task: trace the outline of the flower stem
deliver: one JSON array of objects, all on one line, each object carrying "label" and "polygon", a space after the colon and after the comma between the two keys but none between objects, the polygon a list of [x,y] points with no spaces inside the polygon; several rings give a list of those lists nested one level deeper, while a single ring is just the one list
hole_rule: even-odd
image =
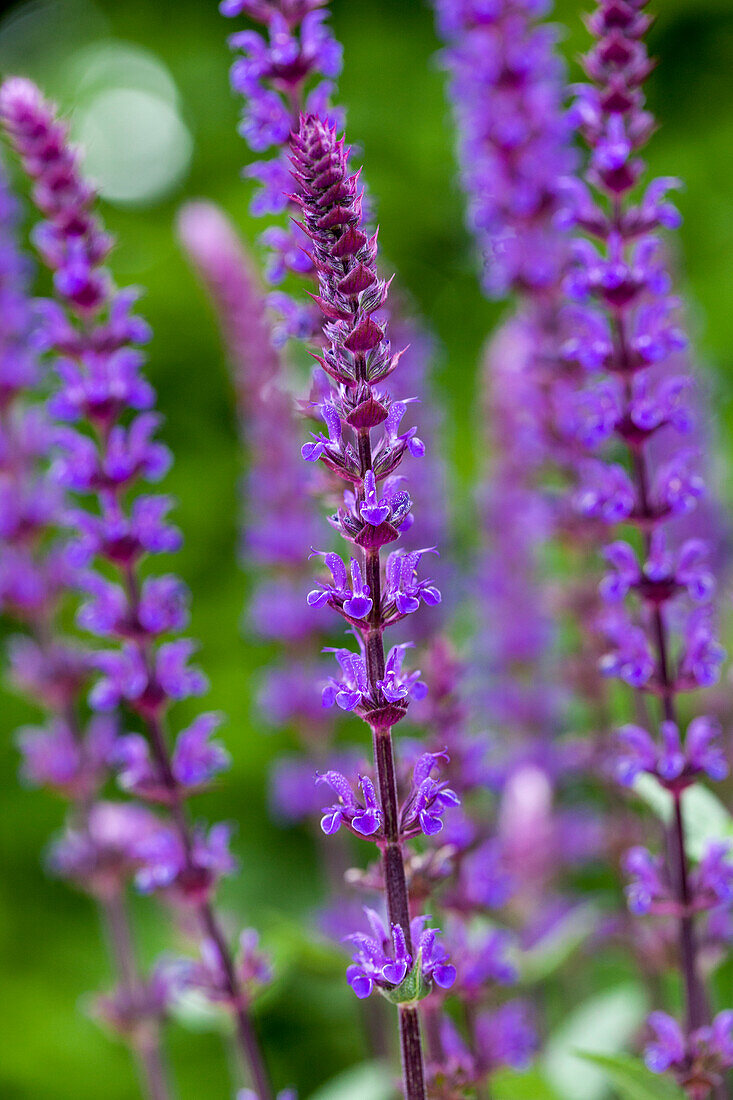
[{"label": "flower stem", "polygon": [[[99,902],[99,909],[110,949],[123,989],[132,994],[141,986],[141,980],[136,965],[128,912],[123,895],[119,893]],[[138,1065],[141,1090],[148,1100],[169,1100],[172,1095],[167,1068],[164,1063],[159,1040],[159,1027],[157,1021],[147,1020],[142,1030],[131,1041]]]},{"label": "flower stem", "polygon": [[[235,1014],[237,1045],[243,1060],[248,1069],[259,1100],[274,1100],[274,1094],[258,1039],[249,1011],[246,998],[238,980],[233,957],[216,913],[210,900],[206,899],[197,903],[196,910],[203,934],[215,945],[220,962],[226,993]],[[148,714],[144,719],[153,756],[168,794],[172,822],[179,837],[185,857],[186,871],[195,876],[196,869],[193,859],[193,839],[186,809],[179,784],[174,776],[166,737],[160,719]],[[137,620],[139,586],[134,571],[128,568],[124,573],[125,586],[133,619]],[[149,667],[147,648],[143,642],[137,642],[145,664]]]},{"label": "flower stem", "polygon": [[[382,866],[389,922],[401,925],[408,952],[412,955],[409,900],[399,828],[399,810],[394,756],[391,728],[371,726],[380,802],[384,821],[384,835],[381,845]],[[377,681],[383,678],[385,666],[381,604],[381,571],[379,548],[365,550],[365,574],[373,603],[365,640],[367,677],[373,693],[379,695]],[[426,1100],[424,1068],[418,1010],[400,1006],[399,1019],[404,1093],[406,1100]],[[370,432],[367,427],[356,434],[363,477],[372,465]]]},{"label": "flower stem", "polygon": [[[668,832],[668,863],[681,913],[678,924],[679,959],[684,991],[686,1019],[688,1034],[709,1021],[709,1010],[703,984],[699,974],[695,928],[690,911],[689,871],[681,806],[681,796],[679,792],[674,795],[674,818]],[[651,610],[651,628],[657,656],[658,687],[661,697],[664,720],[678,724],[674,678],[672,674],[666,625],[661,607],[656,604]],[[643,449],[634,449],[632,453],[632,463],[638,496],[639,519],[644,531],[645,552],[648,559],[651,552],[651,533],[655,517],[649,496],[649,474]],[[618,364],[622,369],[630,363],[623,317],[617,312],[613,324],[615,355]],[[627,382],[627,404],[631,398],[630,384]],[[618,223],[619,212],[616,208],[615,217]]]}]

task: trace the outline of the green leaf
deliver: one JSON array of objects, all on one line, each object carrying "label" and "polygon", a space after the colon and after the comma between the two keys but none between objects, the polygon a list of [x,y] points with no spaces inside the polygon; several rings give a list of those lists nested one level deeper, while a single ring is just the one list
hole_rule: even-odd
[{"label": "green leaf", "polygon": [[684,1095],[676,1085],[668,1078],[651,1073],[640,1060],[624,1055],[612,1056],[578,1051],[578,1057],[598,1067],[618,1091],[623,1100],[684,1100]]},{"label": "green leaf", "polygon": [[231,1014],[222,1007],[213,1005],[203,994],[192,989],[181,993],[175,998],[172,1008],[172,1014],[181,1025],[188,1030],[195,1032],[221,1032],[228,1033],[232,1031]]},{"label": "green leaf", "polygon": [[[712,792],[702,785],[697,785],[687,789],[682,796],[681,802],[687,852],[692,859],[697,860],[702,858],[710,842],[725,840],[733,841],[733,817],[722,802]],[[667,825],[671,822],[673,811],[673,797],[652,775],[642,774],[634,782],[634,790]]]},{"label": "green leaf", "polygon": [[526,1072],[521,1073],[510,1069],[502,1069],[491,1077],[491,1092],[492,1100],[561,1100],[560,1095],[549,1083],[539,1069],[535,1068]]},{"label": "green leaf", "polygon": [[395,1100],[397,1094],[393,1082],[393,1076],[388,1066],[378,1062],[368,1062],[351,1068],[325,1084],[312,1094],[310,1100]]},{"label": "green leaf", "polygon": [[419,951],[413,967],[400,984],[391,990],[379,989],[385,998],[395,1005],[414,1005],[427,996],[431,990],[431,983],[425,981],[422,969],[422,951]]},{"label": "green leaf", "polygon": [[615,987],[589,999],[568,1015],[549,1040],[543,1062],[547,1078],[564,1100],[598,1100],[607,1095],[608,1081],[601,1069],[578,1057],[577,1050],[594,1050],[601,1054],[612,1055],[619,1054],[631,1040],[644,1019],[648,1009],[646,995],[640,984],[630,982]]}]

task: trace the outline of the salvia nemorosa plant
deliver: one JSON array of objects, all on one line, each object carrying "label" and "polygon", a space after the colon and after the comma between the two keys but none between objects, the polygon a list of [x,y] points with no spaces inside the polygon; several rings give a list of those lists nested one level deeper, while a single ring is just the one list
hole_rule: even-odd
[{"label": "salvia nemorosa plant", "polygon": [[358,715],[370,726],[373,742],[377,789],[368,777],[361,777],[357,788],[335,771],[322,776],[338,798],[325,826],[328,832],[344,825],[379,844],[389,925],[371,913],[372,935],[355,935],[356,952],[347,978],[359,997],[380,988],[398,1005],[405,1094],[410,1100],[426,1096],[417,1004],[433,984],[449,986],[456,976],[434,929],[426,927],[426,918],[411,915],[402,849],[409,837],[434,831],[433,823],[456,798],[446,786],[431,777],[438,762],[433,754],[421,756],[415,766],[413,788],[401,807],[398,802],[392,729],[405,716],[410,700],[426,692],[417,671],[407,673],[403,666],[409,643],[402,643],[385,652],[384,632],[424,603],[435,604],[441,598],[431,581],[417,578],[423,552],[392,551],[384,562],[381,549],[397,541],[411,510],[411,501],[395,473],[406,450],[418,455],[424,448],[414,429],[400,430],[407,404],[393,398],[382,386],[399,364],[400,352],[392,349],[384,326],[375,317],[387,297],[387,283],[378,276],[376,265],[377,238],[362,229],[362,204],[356,176],[348,170],[348,151],[330,124],[314,115],[304,115],[291,139],[295,199],[302,208],[302,226],[311,243],[310,255],[318,275],[319,293],[315,299],[323,315],[325,340],[319,362],[332,383],[319,408],[325,428],[302,447],[305,461],[320,461],[347,484],[342,503],[330,521],[349,546],[349,564],[333,551],[322,554],[331,577],[314,588],[308,602],[316,606],[327,603],[346,621],[357,645],[334,650],[340,671],[324,688],[324,703]]},{"label": "salvia nemorosa plant", "polygon": [[[284,187],[289,177],[287,117],[295,124],[304,105],[327,111],[328,120],[340,119],[344,112],[327,104],[336,87],[332,80],[341,69],[341,47],[333,37],[322,2],[291,3],[286,0],[271,4],[222,4],[224,15],[246,15],[263,28],[263,33],[252,30],[233,35],[229,42],[239,54],[231,69],[232,88],[245,99],[240,132],[255,155],[268,148],[278,156],[248,165],[245,175],[259,182],[251,207],[252,214],[274,218],[297,209]],[[333,724],[313,710],[313,684],[318,681],[309,662],[304,665],[297,650],[310,648],[328,625],[323,616],[305,618],[293,613],[292,589],[302,582],[302,557],[297,563],[288,550],[287,561],[261,539],[259,522],[247,529],[246,513],[244,543],[256,539],[254,560],[267,576],[253,600],[256,627],[268,622],[286,645],[286,661],[271,672],[265,703],[275,725],[295,725],[311,756],[289,756],[276,763],[272,796],[278,815],[292,821],[310,817],[319,798],[312,785],[313,760],[321,767]],[[340,494],[339,479],[329,471],[291,476],[292,455],[287,424],[294,411],[292,401],[279,395],[279,387],[292,389],[293,373],[287,363],[287,349],[280,349],[279,382],[259,392],[260,417],[247,417],[248,432],[258,432],[257,418],[271,423],[262,429],[263,445],[250,449],[256,463],[269,470],[272,447],[280,447],[277,466],[282,472],[282,491],[267,504],[281,543],[287,538],[289,548],[315,542],[289,522],[284,535],[283,517],[309,508],[308,491],[300,492],[293,506],[293,485],[308,483],[311,496],[329,497]],[[418,325],[393,307],[390,311],[393,336],[404,349],[400,373],[413,400],[425,399],[424,434],[430,443],[440,432],[440,419],[435,402],[430,400],[429,366],[433,351],[432,341]],[[419,460],[420,476],[414,479],[415,461],[408,452],[401,470],[421,510],[423,541],[432,547],[445,541],[447,528],[446,475],[438,446]],[[261,241],[275,250],[275,260],[265,265],[268,281],[279,284],[288,272],[317,283],[307,237],[292,216],[286,225],[275,224],[262,233]],[[305,305],[279,292],[269,295],[268,302],[282,318],[274,327],[273,344],[280,346],[287,334],[320,336],[319,310],[311,303]],[[254,393],[245,345],[228,341],[242,381],[239,391]],[[248,296],[216,293],[209,277],[220,314],[242,308]],[[300,404],[311,413],[328,379],[319,368],[312,379],[311,394]],[[417,615],[412,634],[423,641],[436,626],[436,616]],[[254,488],[248,514],[262,513],[256,469],[246,483]],[[402,540],[410,550],[422,553],[422,545],[409,534]],[[343,756],[344,768],[355,763],[355,755],[347,751]],[[222,324],[226,333],[237,327],[232,316]],[[217,250],[217,264],[231,251],[231,247]],[[436,574],[445,573],[436,557]],[[282,565],[291,573],[287,585]]]},{"label": "salvia nemorosa plant", "polygon": [[580,513],[621,529],[620,537],[603,551],[611,569],[600,589],[606,605],[605,628],[612,649],[603,660],[603,672],[630,685],[639,696],[638,721],[619,730],[618,775],[628,785],[643,773],[653,776],[669,795],[670,821],[662,856],[637,846],[626,857],[629,905],[634,913],[663,915],[676,923],[684,1022],[658,1010],[649,1019],[656,1038],[646,1047],[646,1064],[657,1072],[670,1071],[693,1100],[727,1096],[724,1073],[733,1063],[733,1013],[725,1011],[715,1017],[699,961],[699,933],[702,917],[731,903],[733,867],[725,845],[711,844],[694,864],[687,844],[685,808],[690,787],[702,776],[719,781],[727,772],[715,719],[691,712],[685,696],[716,682],[724,653],[715,637],[714,580],[708,562],[709,548],[703,539],[678,537],[678,518],[692,512],[705,490],[697,455],[689,440],[691,376],[679,374],[675,353],[686,342],[679,323],[679,302],[672,292],[660,230],[677,226],[680,216],[665,196],[679,181],[663,178],[642,186],[644,166],[640,153],[654,129],[654,120],[645,108],[643,84],[652,67],[643,39],[651,21],[643,0],[602,0],[588,22],[596,42],[583,61],[591,83],[579,87],[572,114],[591,152],[584,181],[573,186],[575,223],[585,236],[575,241],[574,264],[565,286],[577,304],[567,308],[567,354],[587,369],[587,383],[577,389],[567,419],[576,438],[591,450],[575,500]]},{"label": "salvia nemorosa plant", "polygon": [[567,870],[595,853],[599,842],[598,819],[588,806],[562,806],[565,790],[587,763],[588,753],[566,738],[571,663],[558,645],[559,584],[548,568],[548,548],[576,533],[567,521],[571,513],[558,489],[574,470],[578,447],[557,436],[553,399],[561,377],[561,336],[557,322],[563,277],[570,259],[570,239],[558,216],[565,206],[564,180],[575,164],[571,125],[564,112],[565,66],[557,50],[557,29],[541,22],[550,5],[536,0],[434,0],[438,30],[446,46],[439,57],[448,74],[448,95],[457,130],[457,155],[467,202],[467,223],[482,259],[483,290],[490,299],[515,298],[515,308],[488,342],[482,366],[483,403],[480,431],[488,452],[477,500],[481,537],[472,589],[477,625],[470,661],[474,722],[493,731],[494,786],[499,802],[497,847],[514,880],[510,907],[524,943],[539,944],[574,919],[576,900],[564,890]]},{"label": "salvia nemorosa plant", "polygon": [[[438,419],[426,385],[427,343],[418,326],[403,320],[377,262],[377,239],[332,99],[343,58],[322,0],[222,0],[224,15],[247,17],[258,27],[233,34],[232,86],[245,99],[240,132],[257,160],[244,171],[257,187],[251,212],[268,218],[265,281],[279,289],[266,294],[232,227],[207,203],[188,206],[180,233],[214,300],[233,371],[246,474],[241,560],[252,582],[247,631],[281,650],[254,704],[258,721],[299,734],[305,752],[277,773],[276,807],[293,821],[320,813],[321,841],[371,842],[372,863],[346,871],[349,846],[329,861],[338,911],[327,918],[354,950],[346,980],[363,1002],[378,991],[398,1014],[406,1100],[488,1096],[499,1067],[526,1068],[537,1046],[532,1007],[504,994],[522,972],[521,946],[541,947],[575,906],[573,864],[614,847],[632,815],[615,814],[600,838],[595,810],[567,808],[567,797],[601,798],[590,774],[605,746],[584,750],[566,736],[571,720],[608,730],[625,695],[603,688],[595,655],[606,632],[600,672],[634,688],[634,724],[619,729],[614,775],[669,810],[661,855],[635,846],[624,860],[630,911],[656,917],[650,971],[674,948],[685,1019],[653,1012],[645,1055],[650,1070],[671,1073],[690,1100],[724,1100],[733,1056],[733,1012],[716,1010],[707,964],[730,933],[733,866],[727,845],[690,839],[691,788],[699,778],[722,779],[728,771],[715,720],[690,705],[690,693],[715,682],[723,656],[715,635],[713,558],[698,505],[704,489],[691,379],[659,230],[678,224],[666,179],[643,186],[640,151],[654,128],[641,91],[651,65],[643,43],[646,0],[601,0],[588,25],[596,40],[570,114],[555,29],[543,24],[547,0],[434,0],[458,133],[459,161],[487,296],[517,301],[486,350],[483,372],[486,463],[474,518],[483,546],[470,584],[478,628],[465,661],[445,637],[444,567],[436,557],[449,543]],[[28,175],[41,220],[33,239],[53,282],[52,298],[29,308],[27,275],[12,238],[12,210],[0,190],[0,608],[23,634],[11,643],[11,676],[44,712],[43,724],[19,734],[25,778],[66,798],[69,823],[49,862],[98,901],[117,971],[116,988],[95,1002],[97,1014],[132,1046],[151,1100],[171,1095],[159,1044],[160,1025],[182,991],[192,991],[228,1014],[252,1084],[237,1100],[272,1100],[273,1092],[253,1025],[252,1002],[270,972],[250,929],[234,951],[214,899],[218,882],[233,869],[228,826],[193,823],[189,801],[227,767],[227,753],[214,736],[221,717],[206,712],[178,731],[174,705],[206,691],[187,638],[188,594],[179,578],[155,571],[156,555],[177,550],[182,537],[167,519],[172,502],[144,487],[164,476],[171,458],[157,437],[156,397],[141,369],[149,328],[135,313],[136,293],[116,289],[106,262],[112,245],[63,124],[32,83],[12,78],[0,91],[0,120]],[[139,970],[127,912],[129,886],[158,896],[177,931],[198,940],[201,957]],[[333,754],[334,709],[369,726],[372,753]],[[291,338],[307,339],[317,363],[307,397],[297,400],[298,359]],[[589,640],[577,662],[558,641],[573,614]],[[617,525],[599,601],[591,558]],[[573,127],[591,147],[584,182],[574,179]],[[430,689],[405,664],[416,638]],[[361,929],[348,901],[357,892],[371,900]],[[320,674],[314,658],[323,646],[339,670]],[[319,533],[318,505],[330,508],[331,540]],[[418,407],[422,439],[403,425]],[[313,429],[299,456],[302,419]],[[290,296],[300,277],[312,293]]]},{"label": "salvia nemorosa plant", "polygon": [[[81,572],[77,583],[86,596],[78,612],[79,627],[107,644],[90,655],[95,677],[88,699],[93,712],[101,718],[123,705],[145,732],[120,736],[114,749],[120,787],[144,802],[165,810],[165,817],[146,812],[116,835],[118,858],[134,861],[136,886],[143,892],[158,891],[194,923],[202,951],[202,961],[186,967],[183,979],[231,1012],[242,1056],[261,1100],[273,1095],[251,1017],[251,996],[264,972],[252,934],[242,933],[239,955],[233,952],[213,900],[219,878],[235,868],[229,849],[230,826],[219,823],[208,830],[190,820],[187,801],[227,766],[228,754],[212,736],[222,717],[204,712],[170,742],[167,730],[171,705],[206,691],[205,677],[189,663],[196,645],[179,636],[187,621],[188,594],[181,580],[172,575],[141,575],[145,558],[178,548],[179,534],[165,519],[172,502],[168,497],[140,492],[139,485],[161,479],[171,463],[168,449],[155,438],[159,422],[153,389],[143,375],[141,346],[149,336],[148,326],[132,312],[136,294],[116,289],[105,262],[113,243],[94,212],[95,190],[84,180],[65,125],[30,80],[10,78],[0,91],[0,119],[32,183],[32,199],[42,216],[34,238],[42,259],[53,274],[54,298],[42,305],[38,336],[56,378],[48,409],[59,423],[53,434],[53,480],[73,498],[63,519],[69,541],[67,555]],[[71,844],[62,858],[84,864],[84,853]]]},{"label": "salvia nemorosa plant", "polygon": [[3,179],[0,190],[0,484],[2,544],[0,548],[0,612],[24,632],[12,636],[9,645],[10,674],[15,687],[43,712],[43,722],[21,728],[16,737],[23,760],[22,776],[29,785],[49,789],[69,804],[66,834],[53,845],[49,861],[53,870],[76,883],[96,901],[115,972],[116,987],[95,998],[94,1014],[129,1045],[138,1062],[142,1091],[153,1100],[166,1100],[170,1093],[160,1046],[160,1022],[166,1010],[172,988],[160,968],[147,979],[140,972],[132,937],[126,892],[138,866],[119,839],[153,822],[145,809],[105,800],[102,790],[113,769],[112,761],[118,734],[118,715],[86,716],[83,702],[92,674],[91,652],[63,631],[60,617],[66,603],[78,596],[80,573],[69,556],[64,531],[70,502],[49,465],[55,429],[41,383],[41,369],[36,352],[33,312],[29,292],[29,265],[19,251],[16,239],[17,206]]}]

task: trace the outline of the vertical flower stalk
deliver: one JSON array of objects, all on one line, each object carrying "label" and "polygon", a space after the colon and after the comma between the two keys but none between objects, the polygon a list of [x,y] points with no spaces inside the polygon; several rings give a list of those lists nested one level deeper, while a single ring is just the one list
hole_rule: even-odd
[{"label": "vertical flower stalk", "polygon": [[[264,31],[246,30],[230,35],[229,44],[238,55],[231,68],[231,88],[245,98],[239,132],[258,159],[246,167],[244,175],[258,184],[251,205],[252,215],[276,217],[292,210],[288,193],[291,189],[288,144],[290,132],[297,128],[300,112],[307,110],[341,122],[342,111],[330,109],[329,102],[342,66],[342,49],[328,25],[323,0],[221,0],[220,11],[227,17],[247,16]],[[264,275],[273,287],[282,283],[288,274],[313,275],[313,268],[307,254],[308,243],[297,225],[290,221],[286,226],[274,224],[261,233],[261,241],[269,252]],[[280,317],[274,333],[276,342],[282,344],[290,337],[302,338],[318,332],[318,311],[310,304],[298,302],[284,291],[274,291],[268,300]],[[275,151],[271,159],[261,159],[268,151]]]},{"label": "vertical flower stalk", "polygon": [[620,731],[619,776],[629,784],[643,771],[653,775],[669,794],[672,812],[665,860],[637,847],[626,857],[631,911],[665,913],[677,922],[680,974],[685,1006],[685,1028],[662,1012],[649,1018],[658,1039],[647,1048],[647,1064],[655,1071],[670,1070],[693,1100],[727,1096],[723,1074],[733,1063],[733,1013],[723,1012],[711,1023],[709,998],[700,969],[698,935],[699,914],[730,904],[733,867],[724,846],[713,845],[693,868],[685,837],[686,791],[703,774],[719,780],[727,771],[712,718],[696,717],[683,737],[679,696],[715,683],[724,654],[714,635],[714,580],[708,564],[709,547],[701,538],[678,540],[674,520],[691,512],[704,491],[694,449],[685,441],[690,429],[690,377],[673,373],[676,352],[685,342],[677,319],[679,300],[672,295],[659,229],[676,227],[680,217],[666,196],[677,180],[654,179],[639,198],[631,198],[645,171],[639,155],[654,129],[654,120],[645,108],[642,84],[652,68],[643,40],[651,19],[643,13],[644,0],[601,0],[588,25],[596,40],[584,63],[592,83],[579,89],[573,115],[591,151],[585,183],[574,186],[574,221],[586,236],[576,242],[574,267],[566,287],[579,304],[566,311],[570,334],[566,348],[588,371],[588,383],[575,392],[573,410],[577,436],[588,448],[601,449],[602,458],[589,458],[576,503],[584,515],[633,529],[604,550],[611,569],[602,586],[611,651],[604,660],[604,674],[621,679],[641,694],[650,729],[629,725]]},{"label": "vertical flower stalk", "polygon": [[116,752],[122,788],[167,809],[169,817],[151,832],[129,837],[130,853],[140,864],[135,879],[141,891],[164,890],[168,899],[195,915],[206,963],[205,993],[231,1010],[240,1049],[261,1100],[270,1100],[273,1094],[251,1018],[250,943],[245,935],[238,960],[231,950],[212,899],[219,879],[235,867],[228,849],[229,827],[219,823],[208,832],[190,823],[186,802],[228,764],[228,755],[211,737],[221,718],[203,713],[169,747],[166,726],[172,703],[204,693],[205,677],[189,663],[195,644],[178,636],[187,621],[187,591],[175,576],[140,575],[144,557],[178,548],[179,535],[164,519],[172,503],[167,497],[133,493],[139,482],[160,480],[170,465],[169,451],[154,438],[160,418],[152,411],[156,394],[141,373],[143,358],[138,346],[148,338],[148,327],[131,312],[136,294],[116,290],[104,262],[113,243],[94,213],[94,192],[79,173],[78,158],[54,109],[30,81],[11,77],[0,90],[0,119],[33,184],[32,198],[43,217],[34,240],[53,277],[55,297],[45,308],[40,330],[59,380],[51,405],[54,416],[68,423],[57,430],[54,472],[59,484],[88,504],[71,510],[72,552],[88,597],[77,616],[81,627],[112,644],[93,655],[94,667],[100,675],[89,696],[92,709],[103,714],[124,703],[142,724],[147,736],[132,734],[123,738]]},{"label": "vertical flower stalk", "polygon": [[27,726],[18,731],[18,744],[23,757],[22,777],[31,785],[48,788],[70,803],[68,834],[53,846],[52,869],[73,880],[96,900],[116,973],[116,990],[96,1000],[96,1014],[128,1043],[137,1060],[143,1093],[152,1100],[167,1100],[170,1091],[160,1045],[160,1023],[169,1002],[169,988],[159,972],[144,980],[137,965],[124,892],[136,869],[129,861],[116,859],[108,837],[126,819],[127,807],[100,800],[101,790],[110,773],[110,759],[117,740],[117,722],[113,716],[94,718],[84,727],[81,702],[91,674],[90,653],[63,635],[58,622],[61,606],[76,590],[78,576],[65,554],[62,532],[69,503],[49,471],[47,459],[54,429],[40,394],[40,373],[33,348],[33,332],[26,265],[15,244],[16,207],[3,178],[0,182],[0,528],[0,611],[24,628],[24,633],[10,639],[11,675],[18,689],[44,710],[48,719],[42,726]]},{"label": "vertical flower stalk", "polygon": [[392,728],[404,717],[411,697],[421,697],[425,691],[417,672],[406,674],[402,667],[408,643],[384,650],[384,631],[425,602],[434,605],[440,597],[431,582],[417,580],[418,567],[425,552],[392,552],[384,564],[380,550],[398,539],[412,506],[395,473],[405,452],[420,454],[424,448],[413,429],[400,431],[407,403],[395,400],[380,387],[397,366],[401,355],[392,351],[384,328],[374,316],[385,302],[388,287],[376,271],[376,235],[369,237],[362,229],[362,207],[356,174],[349,173],[347,148],[330,125],[314,115],[304,115],[291,139],[292,161],[297,188],[294,197],[303,210],[303,228],[311,243],[310,256],[318,274],[319,294],[314,297],[324,317],[325,346],[317,359],[332,383],[319,408],[327,433],[315,433],[302,450],[305,461],[319,461],[348,484],[344,501],[329,521],[353,548],[348,569],[337,553],[323,554],[331,576],[308,596],[312,606],[327,603],[345,620],[358,643],[358,652],[344,648],[334,651],[342,673],[324,689],[324,703],[358,714],[371,728],[377,783],[376,792],[368,778],[361,778],[362,805],[343,776],[329,772],[323,777],[340,797],[326,831],[335,831],[344,820],[356,834],[371,837],[379,845],[390,930],[373,921],[373,937],[354,937],[358,949],[348,977],[358,996],[367,996],[376,985],[399,1005],[404,1094],[410,1100],[422,1100],[426,1094],[417,1001],[429,991],[431,981],[448,986],[456,975],[436,941],[435,930],[425,929],[423,919],[412,920],[406,880],[403,847],[416,814],[398,803]]},{"label": "vertical flower stalk", "polygon": [[[570,126],[563,107],[565,68],[556,47],[556,28],[541,22],[549,6],[542,0],[504,0],[488,6],[473,0],[434,0],[438,29],[447,46],[440,57],[449,77],[448,91],[458,133],[457,150],[463,186],[468,200],[468,224],[482,257],[483,286],[489,298],[517,295],[520,304],[488,346],[484,369],[486,438],[491,456],[479,505],[485,544],[478,563],[476,595],[483,614],[475,645],[479,712],[545,735],[560,722],[559,698],[547,666],[554,601],[540,567],[543,550],[550,540],[567,536],[567,508],[558,507],[558,496],[547,489],[547,471],[574,477],[577,447],[569,447],[556,431],[554,407],[561,359],[561,337],[557,323],[562,278],[569,260],[569,237],[559,217],[565,207],[564,180],[574,165]],[[546,675],[537,677],[537,662],[543,663]]]}]

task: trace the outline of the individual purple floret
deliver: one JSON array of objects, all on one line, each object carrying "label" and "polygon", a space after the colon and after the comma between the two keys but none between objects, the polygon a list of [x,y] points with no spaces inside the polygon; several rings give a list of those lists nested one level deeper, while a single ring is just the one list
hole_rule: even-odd
[{"label": "individual purple floret", "polygon": [[645,1049],[645,1060],[649,1069],[656,1073],[671,1072],[691,1100],[704,1100],[723,1086],[726,1071],[733,1067],[733,1011],[727,1010],[716,1015],[710,1024],[699,1028],[687,1035],[673,1017],[658,1011],[651,1014],[648,1021],[650,1029],[654,1032],[655,1038]]},{"label": "individual purple floret", "polygon": [[451,789],[447,781],[437,781],[432,774],[439,767],[441,761],[450,762],[446,752],[422,754],[415,763],[410,791],[401,809],[400,818],[401,829],[405,837],[422,833],[427,836],[433,836],[441,832],[444,826],[443,815],[448,808],[461,805],[457,793]]},{"label": "individual purple floret", "polygon": [[326,835],[331,835],[339,830],[342,824],[358,835],[368,837],[375,836],[382,827],[383,817],[372,781],[368,776],[359,776],[360,797],[355,794],[351,785],[344,775],[335,771],[329,771],[318,776],[319,782],[327,784],[337,796],[338,800],[334,805],[324,809],[321,821],[321,827]]},{"label": "individual purple floret", "polygon": [[[215,941],[203,940],[200,946],[200,958],[194,961],[190,960],[174,963],[177,984],[183,989],[193,989],[203,994],[213,1003],[233,1007],[226,969]],[[234,963],[242,996],[247,1004],[251,1004],[261,990],[270,984],[273,976],[271,962],[261,949],[257,932],[252,929],[244,929],[240,935],[238,949],[234,955]]]},{"label": "individual purple floret", "polygon": [[[628,523],[639,535],[613,542],[605,552],[612,569],[600,588],[610,607],[602,622],[612,647],[603,663],[603,673],[622,679],[646,697],[651,732],[634,725],[621,730],[620,778],[630,783],[641,770],[652,773],[672,794],[673,811],[666,861],[636,847],[627,858],[630,903],[635,912],[666,911],[676,916],[686,1019],[681,1049],[709,1026],[710,1011],[700,967],[695,914],[709,906],[730,905],[730,866],[725,848],[713,844],[695,869],[685,845],[683,792],[701,772],[720,779],[728,770],[714,740],[714,722],[703,717],[691,721],[682,740],[678,695],[716,683],[724,654],[715,636],[710,547],[700,537],[679,541],[676,523],[695,509],[706,488],[692,435],[692,379],[679,373],[678,349],[686,342],[678,322],[679,302],[672,292],[660,230],[677,226],[680,217],[665,195],[678,181],[661,178],[639,192],[645,165],[639,154],[654,130],[654,120],[645,107],[642,85],[652,68],[643,39],[652,19],[642,12],[647,0],[601,0],[587,23],[596,42],[583,61],[591,83],[577,87],[572,117],[591,152],[585,180],[568,186],[572,220],[585,236],[575,241],[572,269],[565,282],[568,295],[577,303],[565,311],[565,355],[584,369],[584,380],[569,405],[575,438],[602,455],[587,465],[575,498],[580,512],[609,524]],[[709,1097],[715,1083],[694,1076],[685,1083],[689,1096]],[[651,1068],[661,1071],[678,1059],[652,1056]],[[654,1014],[668,1032],[666,1016]]]},{"label": "individual purple floret", "polygon": [[[455,968],[449,963],[446,951],[436,939],[436,930],[425,926],[426,917],[417,917],[411,923],[411,938],[415,946],[415,955],[409,950],[401,925],[393,924],[389,934],[384,923],[375,911],[367,908],[365,912],[371,928],[371,935],[355,933],[349,937],[356,947],[352,964],[347,971],[347,979],[358,998],[367,998],[376,987],[396,1003],[402,1004],[421,999],[432,982],[444,989],[450,988],[456,977]],[[413,970],[413,965],[420,968],[416,974]]]},{"label": "individual purple floret", "polygon": [[[170,542],[165,497],[152,507],[148,496],[143,511],[148,526],[144,542],[128,536],[139,517],[128,497],[141,481],[158,481],[171,464],[169,451],[155,437],[160,418],[152,409],[155,393],[141,375],[143,356],[133,344],[148,337],[148,327],[129,318],[132,295],[116,291],[105,261],[113,243],[94,212],[95,194],[80,174],[78,153],[69,145],[66,126],[31,81],[11,77],[0,90],[0,119],[33,184],[32,198],[43,217],[34,237],[42,258],[53,274],[55,302],[46,309],[41,331],[56,377],[56,410],[67,414],[71,422],[55,431],[57,484],[80,495],[91,518],[78,524],[80,553],[88,556],[90,528],[97,528],[96,558],[85,573],[84,585],[93,595],[81,614],[83,623],[116,644],[95,654],[94,665],[100,675],[89,696],[93,710],[110,711],[123,701],[145,728],[156,772],[167,789],[171,817],[136,849],[138,885],[145,890],[161,887],[193,905],[201,936],[214,941],[225,967],[241,1053],[264,1100],[273,1096],[248,1011],[238,996],[238,978],[211,896],[217,877],[232,870],[227,827],[217,825],[208,833],[190,826],[184,802],[191,789],[174,772],[165,726],[171,703],[203,693],[207,683],[199,670],[189,664],[196,645],[188,639],[172,637],[185,623],[186,596],[176,578],[140,577],[140,562],[145,552]],[[178,745],[178,770],[189,780],[210,768],[211,755],[203,752],[200,728],[192,737],[190,729]],[[120,532],[128,532],[124,553],[119,541]],[[78,520],[73,513],[68,520],[72,532]],[[109,566],[116,583],[105,577]]]},{"label": "individual purple floret", "polygon": [[682,791],[704,773],[714,781],[723,780],[728,774],[728,765],[720,740],[720,726],[716,719],[700,716],[690,721],[683,741],[677,724],[670,721],[660,721],[658,740],[640,726],[628,725],[619,729],[617,735],[618,749],[615,759],[616,775],[620,782],[630,786],[643,771],[654,776],[670,791]]}]

